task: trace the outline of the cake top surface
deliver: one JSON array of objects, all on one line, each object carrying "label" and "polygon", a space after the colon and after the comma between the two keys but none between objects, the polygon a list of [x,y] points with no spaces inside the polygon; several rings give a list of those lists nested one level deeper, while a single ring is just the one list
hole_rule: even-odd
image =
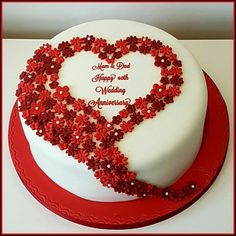
[{"label": "cake top surface", "polygon": [[[107,187],[112,187],[119,192],[133,191],[143,196],[155,192],[156,186],[167,186],[176,178],[177,172],[163,179],[161,173],[156,175],[154,170],[137,177],[147,183],[143,185],[136,178],[136,174],[147,167],[159,162],[160,165],[170,159],[162,157],[173,155],[173,150],[180,146],[187,145],[192,140],[187,140],[191,134],[192,128],[203,122],[207,99],[205,83],[201,69],[190,53],[181,45],[177,39],[160,29],[137,22],[118,20],[104,20],[85,23],[71,28],[54,37],[49,43],[39,50],[33,61],[39,65],[41,61],[38,57],[43,58],[42,75],[54,82],[59,81],[52,86],[46,82],[44,88],[36,86],[29,92],[41,93],[40,89],[48,91],[56,105],[42,105],[31,101],[30,115],[22,109],[25,117],[36,117],[31,124],[50,141],[67,151],[78,160],[85,163],[95,172],[95,176]],[[41,126],[43,112],[53,113],[56,117],[51,120],[52,128],[45,123]],[[116,179],[121,177],[122,181],[129,182],[131,187],[121,187]],[[101,156],[106,157],[97,169],[96,163]],[[62,113],[58,113],[58,106],[68,106]],[[26,77],[32,77],[34,72],[28,71]],[[136,181],[142,186],[141,190],[136,188]],[[115,166],[123,168],[124,172],[120,173]],[[45,53],[49,59],[50,63],[44,59]],[[20,96],[23,102],[26,97]],[[55,137],[55,129],[59,130]],[[63,133],[70,131],[65,137]],[[59,55],[51,56],[54,52]],[[38,95],[42,98],[42,94]]]}]

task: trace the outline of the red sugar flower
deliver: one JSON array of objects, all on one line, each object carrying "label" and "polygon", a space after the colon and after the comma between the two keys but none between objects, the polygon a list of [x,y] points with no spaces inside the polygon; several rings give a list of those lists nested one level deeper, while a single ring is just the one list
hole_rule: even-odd
[{"label": "red sugar flower", "polygon": [[61,68],[61,65],[58,63],[53,61],[49,64],[45,65],[46,74],[49,75],[58,73],[60,68]]},{"label": "red sugar flower", "polygon": [[118,154],[117,154],[114,156],[113,163],[118,166],[127,166],[128,162],[128,158],[124,156],[125,155],[120,153]]},{"label": "red sugar flower", "polygon": [[55,61],[60,64],[63,62],[64,62],[64,58],[60,56],[59,56],[55,58]]},{"label": "red sugar flower", "polygon": [[97,119],[100,115],[100,111],[98,110],[94,110],[91,112],[91,116],[95,119]]},{"label": "red sugar flower", "polygon": [[162,110],[164,110],[165,106],[165,103],[161,100],[156,100],[151,104],[153,105],[151,105],[153,109],[158,111],[158,112]]},{"label": "red sugar flower", "polygon": [[29,118],[30,114],[29,110],[24,110],[26,111],[22,111],[22,117],[25,119]]},{"label": "red sugar flower", "polygon": [[142,109],[142,111],[143,117],[148,118],[146,119],[152,118],[156,116],[155,110],[151,107],[150,108],[146,108]]},{"label": "red sugar flower", "polygon": [[51,92],[47,91],[49,90],[45,90],[41,92],[39,96],[42,101],[44,101],[48,98],[50,97]]},{"label": "red sugar flower", "polygon": [[116,125],[120,124],[121,120],[122,122],[122,119],[120,115],[117,115],[112,117],[112,123],[114,124],[118,124]]},{"label": "red sugar flower", "polygon": [[106,138],[108,134],[108,130],[106,128],[102,127],[98,128],[97,129],[95,135],[95,137],[96,139],[101,141],[102,140]]},{"label": "red sugar flower", "polygon": [[116,46],[115,48],[114,44],[109,44],[107,45],[103,48],[103,52],[106,53],[111,54],[115,52],[116,50]]},{"label": "red sugar flower", "polygon": [[106,122],[105,122],[103,126],[103,127],[107,129],[108,131],[113,130],[114,127],[112,123]]},{"label": "red sugar flower", "polygon": [[82,150],[79,150],[77,154],[75,155],[75,159],[79,160],[77,161],[79,162],[83,162],[83,163],[87,160],[88,156],[88,153],[84,150],[80,149]]},{"label": "red sugar flower", "polygon": [[147,37],[140,37],[142,38],[138,39],[138,42],[143,44],[148,45],[151,43],[151,39]]},{"label": "red sugar flower", "polygon": [[73,45],[78,44],[82,44],[84,42],[84,38],[75,37],[69,42]]},{"label": "red sugar flower", "polygon": [[71,45],[75,46],[74,47],[74,49],[76,52],[80,52],[82,50],[82,46],[81,45],[84,41],[84,39],[77,37],[75,37],[70,41]]},{"label": "red sugar flower", "polygon": [[168,94],[167,89],[166,91],[166,87],[167,86],[163,85],[154,84],[153,87],[152,91],[151,89],[151,94],[153,94],[158,98],[160,99],[161,98]]},{"label": "red sugar flower", "polygon": [[83,110],[86,104],[85,103],[84,99],[76,99],[78,100],[74,101],[73,108],[78,111],[79,111]]},{"label": "red sugar flower", "polygon": [[95,54],[100,53],[100,47],[95,46],[90,50]]},{"label": "red sugar flower", "polygon": [[164,100],[166,104],[173,103],[174,102],[173,97],[174,96],[172,96],[168,94],[168,95],[164,97]]},{"label": "red sugar flower", "polygon": [[172,78],[171,76],[170,83],[176,85],[177,86],[181,86],[183,83],[183,78],[182,78],[178,76],[173,76]]},{"label": "red sugar flower", "polygon": [[176,60],[177,56],[177,55],[172,52],[167,52],[165,55],[169,60],[174,61]]},{"label": "red sugar flower", "polygon": [[105,39],[101,38],[96,38],[94,41],[94,46],[96,47],[100,47],[98,48],[106,46],[107,44]]},{"label": "red sugar flower", "polygon": [[120,152],[117,147],[113,147],[115,146],[111,147],[108,149],[109,155],[114,157],[115,158],[119,157],[121,153]]},{"label": "red sugar flower", "polygon": [[38,123],[32,123],[31,125],[30,123],[30,127],[33,131],[34,130],[38,129],[39,126]]},{"label": "red sugar flower", "polygon": [[155,59],[155,63],[153,63],[157,66],[161,67],[162,68],[166,68],[171,65],[171,62],[166,58],[168,57],[162,56],[163,57],[156,56]]},{"label": "red sugar flower", "polygon": [[161,75],[164,77],[168,76],[170,73],[168,69],[164,68],[162,68],[161,71]]},{"label": "red sugar flower", "polygon": [[51,121],[53,125],[59,127],[63,127],[65,123],[65,119],[57,117],[56,117]]},{"label": "red sugar flower", "polygon": [[53,97],[58,99],[60,101],[64,100],[65,98],[69,96],[69,87],[67,86],[62,86],[64,87],[59,86],[57,88],[56,86],[56,91],[53,95]]},{"label": "red sugar flower", "polygon": [[131,132],[132,132],[133,128],[134,128],[132,123],[130,122],[122,122],[120,125],[121,129],[124,133]]},{"label": "red sugar flower", "polygon": [[65,50],[69,48],[70,48],[71,44],[67,41],[62,41],[62,42],[58,44],[58,49],[61,51]]},{"label": "red sugar flower", "polygon": [[48,52],[47,52],[50,57],[52,58],[56,57],[60,55],[60,52],[55,48],[53,49],[48,50]]},{"label": "red sugar flower", "polygon": [[129,48],[127,46],[125,47],[121,47],[120,49],[123,55],[127,54],[129,52]]},{"label": "red sugar flower", "polygon": [[52,46],[50,44],[46,43],[47,44],[43,44],[39,49],[41,53],[45,52],[49,52],[47,51],[51,50]]},{"label": "red sugar flower", "polygon": [[96,143],[94,142],[90,139],[91,140],[87,139],[89,140],[85,140],[85,141],[82,145],[84,149],[88,152],[92,152],[95,148],[96,147]]},{"label": "red sugar flower", "polygon": [[79,145],[84,138],[85,137],[81,136],[82,135],[78,132],[77,132],[73,134],[71,140],[72,143],[78,145]]},{"label": "red sugar flower", "polygon": [[113,55],[114,59],[118,59],[122,57],[122,52],[121,51],[117,51],[116,53],[115,51]]},{"label": "red sugar flower", "polygon": [[58,145],[60,149],[60,150],[64,150],[68,148],[68,144],[64,143],[66,142],[62,142],[59,144]]},{"label": "red sugar flower", "polygon": [[27,71],[32,72],[30,71],[34,71],[38,66],[38,63],[37,63],[31,59],[31,60],[26,61],[28,62],[28,65],[26,67]]},{"label": "red sugar flower", "polygon": [[138,97],[140,98],[135,99],[135,104],[137,108],[141,109],[146,108],[147,104],[147,102],[145,98],[144,98]]},{"label": "red sugar flower", "polygon": [[57,103],[54,107],[55,112],[59,114],[65,113],[64,112],[66,109],[66,105],[61,103]]},{"label": "red sugar flower", "polygon": [[168,47],[170,46],[164,46],[163,44],[160,48],[160,53],[165,54],[163,55],[168,54],[172,53],[172,48]]},{"label": "red sugar flower", "polygon": [[136,112],[138,113],[134,113],[131,115],[130,116],[131,119],[129,120],[134,124],[135,124],[139,125],[143,120],[143,115],[140,114],[140,112]]},{"label": "red sugar flower", "polygon": [[169,83],[169,81],[168,77],[161,77],[160,83],[161,82],[162,84],[166,84],[165,85]]},{"label": "red sugar flower", "polygon": [[89,119],[88,116],[84,115],[81,115],[81,114],[77,116],[75,120],[76,123],[78,123],[78,125],[85,125]]},{"label": "red sugar flower", "polygon": [[170,68],[169,72],[171,75],[178,76],[182,75],[182,68],[178,67],[174,67]]},{"label": "red sugar flower", "polygon": [[171,85],[168,89],[168,94],[169,94],[174,97],[175,96],[179,96],[179,95],[181,92],[179,87],[173,86],[172,88]]},{"label": "red sugar flower", "polygon": [[59,78],[58,74],[51,74],[50,77],[50,81],[52,81],[53,82],[58,80]]},{"label": "red sugar flower", "polygon": [[127,118],[129,113],[126,109],[122,109],[124,110],[119,111],[119,115],[123,118]]},{"label": "red sugar flower", "polygon": [[45,111],[45,106],[44,106],[42,101],[38,101],[40,102],[35,103],[37,102],[32,102],[31,105],[30,113],[33,115],[37,115],[40,114]]},{"label": "red sugar flower", "polygon": [[105,59],[107,63],[111,64],[114,63],[115,59],[114,57],[110,55],[111,56],[109,56]]},{"label": "red sugar flower", "polygon": [[175,59],[173,63],[171,63],[175,66],[180,67],[182,66],[182,62],[179,60]]},{"label": "red sugar flower", "polygon": [[106,157],[107,157],[109,152],[108,153],[108,149],[106,149],[96,148],[94,151],[94,156],[98,158],[99,159]]},{"label": "red sugar flower", "polygon": [[132,43],[131,45],[130,43],[129,51],[134,52],[136,52],[138,50],[138,46],[136,44]]},{"label": "red sugar flower", "polygon": [[150,55],[154,57],[157,56],[158,52],[158,50],[154,48],[152,48],[149,53],[150,53]]},{"label": "red sugar flower", "polygon": [[121,40],[117,40],[115,44],[115,45],[117,48],[121,48],[126,47],[127,43],[125,40],[119,39]]},{"label": "red sugar flower", "polygon": [[36,75],[35,80],[36,83],[41,84],[45,84],[45,83],[47,80],[46,76],[42,75]]},{"label": "red sugar flower", "polygon": [[22,86],[22,92],[29,93],[34,89],[34,85],[32,84],[27,84],[23,83]]},{"label": "red sugar flower", "polygon": [[138,42],[138,38],[135,36],[130,36],[126,38],[126,42],[129,44],[137,44]]},{"label": "red sugar flower", "polygon": [[110,137],[112,137],[112,139],[116,141],[120,141],[123,137],[124,133],[119,129],[113,129],[115,130],[111,132]]}]

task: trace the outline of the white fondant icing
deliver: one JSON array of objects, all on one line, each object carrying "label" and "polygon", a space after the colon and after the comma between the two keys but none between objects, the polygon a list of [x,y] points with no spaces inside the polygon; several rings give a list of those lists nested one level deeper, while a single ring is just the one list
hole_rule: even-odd
[{"label": "white fondant icing", "polygon": [[[139,179],[161,187],[167,187],[179,179],[192,164],[200,147],[201,143],[207,104],[207,90],[203,74],[200,67],[193,57],[179,42],[176,38],[161,30],[151,26],[136,22],[119,20],[105,20],[85,23],[71,28],[54,37],[50,42],[54,46],[63,41],[69,40],[77,36],[82,37],[88,35],[106,38],[108,42],[114,43],[118,39],[133,35],[140,36],[147,36],[153,39],[158,39],[170,46],[182,62],[184,84],[181,87],[181,95],[175,98],[175,102],[170,104],[153,119],[146,120],[131,133],[126,134],[124,138],[116,144],[122,152],[128,157],[129,169],[136,172]],[[122,201],[135,199],[124,194],[114,193],[112,189],[105,188],[93,177],[93,173],[87,170],[86,166],[79,163],[57,147],[46,142],[35,134],[31,129],[24,124],[22,119],[23,128],[30,145],[31,150],[36,162],[45,173],[55,182],[62,187],[75,194],[84,198],[97,201]],[[106,98],[121,99],[127,95],[134,102],[134,98],[145,96],[150,90],[152,84],[160,80],[160,70],[153,66],[153,60],[151,56],[131,53],[118,60],[127,63],[131,62],[131,68],[117,72],[117,75],[129,74],[129,80],[115,82],[111,85],[127,88],[125,96],[119,94],[107,94]],[[72,96],[83,98],[87,101],[102,96],[94,91],[95,86],[90,79],[100,71],[91,71],[91,66],[100,62],[96,55],[89,53],[82,52],[66,60],[59,74],[61,85],[69,85]],[[109,119],[120,111],[122,106],[106,106],[100,111]],[[114,70],[107,69],[104,74],[114,73]]]}]

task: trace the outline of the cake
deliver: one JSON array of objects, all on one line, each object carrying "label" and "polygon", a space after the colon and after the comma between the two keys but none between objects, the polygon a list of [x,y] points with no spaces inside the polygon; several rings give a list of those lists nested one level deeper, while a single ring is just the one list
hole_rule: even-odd
[{"label": "cake", "polygon": [[20,74],[20,81],[16,92],[19,112],[23,130],[30,146],[33,158],[46,175],[58,185],[79,197],[95,201],[106,202],[127,201],[142,197],[158,197],[162,196],[168,199],[181,199],[181,193],[190,194],[198,188],[196,180],[191,180],[180,190],[172,191],[171,186],[178,181],[191,166],[195,159],[201,146],[207,106],[207,89],[203,73],[199,65],[188,50],[184,48],[178,40],[169,34],[155,27],[136,22],[121,20],[99,20],[78,25],[59,34],[35,51],[34,55],[27,62],[26,70]]}]

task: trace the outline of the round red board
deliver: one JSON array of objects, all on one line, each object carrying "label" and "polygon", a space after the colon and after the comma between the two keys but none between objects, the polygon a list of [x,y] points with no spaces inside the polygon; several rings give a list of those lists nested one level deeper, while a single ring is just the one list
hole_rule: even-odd
[{"label": "round red board", "polygon": [[26,187],[36,199],[46,207],[55,213],[71,221],[93,227],[103,228],[118,229],[140,227],[166,219],[180,212],[195,202],[208,189],[215,179],[219,172],[223,164],[227,149],[229,137],[229,123],[226,105],[219,91],[216,86],[205,72],[208,91],[208,106],[204,130],[204,134],[201,148],[196,159],[191,167],[172,187],[177,187],[188,181],[193,179],[198,181],[199,189],[191,197],[180,201],[170,201],[159,198],[150,198],[121,202],[97,202],[84,199],[77,196],[67,191],[56,184],[42,171],[36,163],[31,153],[30,148],[25,136],[20,122],[19,115],[16,104],[13,108],[10,120],[9,129],[9,146],[13,162],[17,172]]}]

